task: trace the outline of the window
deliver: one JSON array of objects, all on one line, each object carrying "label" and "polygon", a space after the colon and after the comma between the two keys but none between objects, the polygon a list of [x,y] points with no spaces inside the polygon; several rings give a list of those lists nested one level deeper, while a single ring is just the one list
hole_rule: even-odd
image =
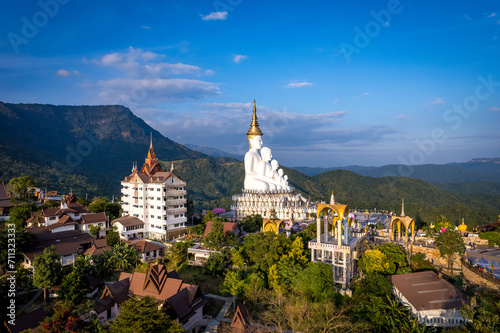
[{"label": "window", "polygon": [[55,220],[57,218],[55,217],[50,217],[49,220]]},{"label": "window", "polygon": [[157,209],[160,210],[162,208],[159,206],[157,206]]},{"label": "window", "polygon": [[162,199],[159,197],[157,197],[157,200],[160,201]]},{"label": "window", "polygon": [[158,188],[157,187],[157,191],[160,191],[162,189]]},{"label": "window", "polygon": [[164,219],[165,220],[167,220],[167,216],[165,214]]}]

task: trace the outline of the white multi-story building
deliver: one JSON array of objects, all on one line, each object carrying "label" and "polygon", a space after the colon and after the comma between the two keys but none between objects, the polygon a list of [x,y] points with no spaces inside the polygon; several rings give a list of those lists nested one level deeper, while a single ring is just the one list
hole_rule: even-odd
[{"label": "white multi-story building", "polygon": [[150,146],[147,157],[140,171],[135,163],[133,167],[132,173],[121,182],[122,187],[121,191],[122,197],[122,202],[123,216],[132,216],[144,221],[144,230],[137,230],[137,235],[143,234],[142,237],[166,240],[168,231],[185,227],[187,220],[186,214],[187,210],[186,205],[186,183],[176,174],[172,163],[170,171],[163,171],[156,156],[151,140]]}]

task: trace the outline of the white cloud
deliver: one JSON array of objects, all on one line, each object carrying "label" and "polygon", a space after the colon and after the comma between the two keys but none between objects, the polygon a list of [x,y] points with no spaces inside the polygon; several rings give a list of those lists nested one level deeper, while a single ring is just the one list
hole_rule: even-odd
[{"label": "white cloud", "polygon": [[500,111],[500,107],[493,107],[489,110],[491,111],[495,111],[496,112]]},{"label": "white cloud", "polygon": [[315,85],[313,83],[307,82],[290,82],[284,87],[287,88],[297,88],[302,87]]},{"label": "white cloud", "polygon": [[62,69],[61,69],[57,71],[57,75],[60,76],[67,77],[71,76],[71,73],[69,71]]},{"label": "white cloud", "polygon": [[430,101],[430,105],[440,105],[445,103],[445,101],[443,101],[441,97],[438,97],[437,99],[431,102]]},{"label": "white cloud", "polygon": [[243,60],[247,59],[249,57],[246,55],[235,55],[233,59],[233,60],[235,63],[239,63]]},{"label": "white cloud", "polygon": [[140,27],[145,30],[149,30],[152,28],[149,26],[144,25]]},{"label": "white cloud", "polygon": [[396,116],[395,119],[398,120],[402,120],[408,118],[408,116],[406,115],[398,115],[400,116]]},{"label": "white cloud", "polygon": [[370,95],[372,93],[368,92],[363,93],[364,96]]},{"label": "white cloud", "polygon": [[197,66],[180,63],[169,63],[160,61],[166,57],[156,53],[130,47],[127,53],[115,53],[107,54],[98,59],[91,60],[92,63],[105,67],[112,67],[122,72],[129,77],[155,77],[166,78],[175,75],[187,75],[196,76],[211,75],[215,72],[211,70],[204,70]]},{"label": "white cloud", "polygon": [[492,12],[491,14],[486,17],[491,18],[492,18],[497,16],[496,12]]},{"label": "white cloud", "polygon": [[153,106],[161,103],[189,101],[214,97],[220,94],[219,87],[213,83],[198,80],[188,79],[137,79],[119,78],[115,79],[98,81],[92,88],[99,90],[98,96],[96,102],[107,104],[124,104],[131,107],[139,105]]},{"label": "white cloud", "polygon": [[61,69],[57,71],[57,75],[60,76],[66,77],[75,76],[80,76],[80,72],[76,70],[70,71],[63,69]]},{"label": "white cloud", "polygon": [[229,12],[225,11],[223,12],[213,12],[209,14],[204,16],[202,14],[202,20],[206,21],[213,20],[226,20],[228,13]]},{"label": "white cloud", "polygon": [[84,85],[98,95],[93,102],[108,104],[123,104],[130,107],[140,106],[156,106],[162,103],[191,101],[213,97],[220,94],[220,90],[217,84],[197,79],[198,77],[215,74],[213,70],[205,70],[197,66],[180,63],[163,62],[165,56],[160,54],[130,47],[127,52],[118,52],[107,54],[98,59],[84,60],[86,63],[116,70],[118,74],[112,72],[112,77]]}]

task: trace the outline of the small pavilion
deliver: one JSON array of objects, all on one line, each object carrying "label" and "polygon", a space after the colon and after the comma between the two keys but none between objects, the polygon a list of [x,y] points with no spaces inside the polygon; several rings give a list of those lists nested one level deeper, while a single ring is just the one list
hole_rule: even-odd
[{"label": "small pavilion", "polygon": [[[408,240],[408,232],[411,227],[411,238],[410,240],[412,244],[415,239],[415,223],[414,219],[410,217],[405,215],[404,208],[404,197],[402,200],[402,209],[401,216],[392,216],[389,228],[391,241],[397,240],[401,240],[402,234],[404,231],[404,241],[407,242]],[[403,231],[401,225],[405,226]],[[397,230],[396,236],[393,234]]]},{"label": "small pavilion", "polygon": [[[317,217],[316,221],[317,227],[317,237],[309,242],[308,247],[311,251],[311,262],[321,262],[332,265],[334,282],[341,284],[343,289],[346,289],[356,270],[356,261],[361,255],[361,249],[363,242],[366,238],[366,233],[357,233],[350,229],[352,221],[348,218],[349,214],[349,209],[347,205],[335,203],[333,199],[330,204],[318,204],[317,209]],[[331,213],[332,226],[330,234],[328,230],[328,214]],[[323,234],[321,231],[321,214],[323,215],[324,229]]]}]

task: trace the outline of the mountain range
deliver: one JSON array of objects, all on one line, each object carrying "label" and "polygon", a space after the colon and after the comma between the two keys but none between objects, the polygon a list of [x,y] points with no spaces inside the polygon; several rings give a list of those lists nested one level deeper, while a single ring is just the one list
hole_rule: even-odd
[{"label": "mountain range", "polygon": [[[130,171],[134,161],[141,167],[152,137],[156,153],[163,166],[168,169],[173,160],[178,175],[187,182],[188,198],[193,201],[196,209],[221,207],[230,208],[232,195],[241,193],[244,176],[244,166],[241,160],[229,157],[212,157],[179,144],[162,135],[132,113],[128,108],[117,105],[89,106],[62,106],[31,104],[13,104],[0,102],[0,180],[6,182],[12,177],[31,175],[38,181],[40,186],[63,193],[71,191],[78,196],[120,195],[120,182]],[[432,221],[436,215],[443,214],[457,223],[463,217],[472,224],[483,224],[493,222],[500,211],[500,189],[498,181],[498,161],[482,160],[438,165],[415,166],[412,174],[399,177],[397,165],[376,168],[353,166],[328,170],[317,168],[284,168],[292,186],[299,192],[313,200],[328,200],[332,191],[338,201],[346,203],[353,209],[376,208],[399,212],[404,196],[406,213],[424,221]],[[205,152],[222,154],[216,150],[203,148]]]}]

